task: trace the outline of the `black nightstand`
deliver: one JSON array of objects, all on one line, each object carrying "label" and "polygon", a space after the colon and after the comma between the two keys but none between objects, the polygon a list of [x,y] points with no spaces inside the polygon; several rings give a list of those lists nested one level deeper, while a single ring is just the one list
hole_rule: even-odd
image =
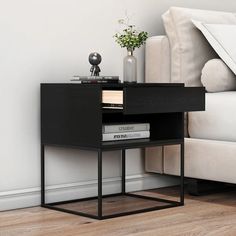
[{"label": "black nightstand", "polygon": [[[191,111],[199,111],[205,109],[205,89],[202,87],[184,87],[184,84],[148,84],[142,83],[140,84],[66,84],[41,84],[41,206],[70,213],[97,219],[103,219],[130,214],[179,206],[184,204],[184,112]],[[125,187],[125,149],[142,148],[154,146],[172,145],[181,144],[181,152],[180,197],[180,201],[173,201],[131,193],[127,193]],[[52,203],[45,203],[45,159],[44,150],[45,146],[53,146],[70,147],[88,150],[95,150],[98,154],[98,196],[89,198],[67,201]],[[112,150],[122,150],[121,162],[122,170],[122,193],[102,196],[102,152]],[[144,139],[127,140],[102,142],[102,123],[110,123],[140,122],[146,122],[150,123],[150,138]],[[150,201],[154,201],[158,203],[156,206],[125,212],[121,212],[113,214],[103,214],[103,199],[110,197],[118,196],[118,195],[136,198],[140,198]],[[117,109],[106,109],[102,108],[102,90],[123,90],[123,98],[124,102],[122,110]],[[97,199],[97,215],[67,209],[59,206],[80,201],[93,201]]]}]

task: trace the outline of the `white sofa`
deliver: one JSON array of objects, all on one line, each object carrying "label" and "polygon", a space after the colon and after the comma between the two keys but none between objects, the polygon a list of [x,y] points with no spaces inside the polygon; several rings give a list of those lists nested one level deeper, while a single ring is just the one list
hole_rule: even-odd
[{"label": "white sofa", "polygon": [[[236,15],[232,13],[210,11],[172,7],[163,16],[164,25],[168,36],[157,36],[151,37],[147,40],[146,47],[145,76],[146,82],[184,82],[186,86],[197,86],[201,85],[201,71],[207,61],[218,56],[201,33],[194,26],[190,20],[200,20],[209,23],[215,23],[236,24]],[[186,115],[185,161],[185,176],[192,178],[217,181],[231,183],[236,183],[236,91],[226,91],[228,92],[206,93],[206,111],[202,112],[192,112]],[[146,149],[146,171],[150,172],[173,175],[179,175],[179,146],[165,146]]]}]

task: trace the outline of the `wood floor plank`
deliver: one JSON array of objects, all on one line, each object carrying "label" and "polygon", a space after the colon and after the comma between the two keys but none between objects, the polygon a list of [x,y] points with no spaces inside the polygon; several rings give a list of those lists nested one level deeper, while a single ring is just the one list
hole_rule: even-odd
[{"label": "wood floor plank", "polygon": [[[236,236],[236,192],[232,192],[214,194],[202,197],[196,197],[186,196],[186,205],[182,207],[172,208],[163,210],[116,218],[102,221],[98,221],[87,218],[77,216],[38,207],[5,212],[0,212],[0,236],[73,236],[77,235],[90,236],[153,236],[161,235],[186,236],[204,235],[209,236]],[[177,192],[172,189],[165,189],[161,191],[163,196],[166,194],[175,197]],[[149,192],[148,195],[156,196],[156,192]]]}]

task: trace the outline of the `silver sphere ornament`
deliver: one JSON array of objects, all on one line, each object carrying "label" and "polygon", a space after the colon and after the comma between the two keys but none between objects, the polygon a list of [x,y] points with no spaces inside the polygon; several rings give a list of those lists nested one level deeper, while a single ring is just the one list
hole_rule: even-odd
[{"label": "silver sphere ornament", "polygon": [[102,59],[102,58],[100,54],[96,52],[92,52],[94,53],[90,53],[89,58],[89,63],[92,65],[97,65],[101,63]]}]

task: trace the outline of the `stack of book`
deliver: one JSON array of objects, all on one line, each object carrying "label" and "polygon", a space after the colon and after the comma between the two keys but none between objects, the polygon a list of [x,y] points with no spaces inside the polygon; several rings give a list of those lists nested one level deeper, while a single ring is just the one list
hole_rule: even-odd
[{"label": "stack of book", "polygon": [[112,84],[116,84],[120,83],[119,76],[73,76],[73,79],[70,81],[75,83],[90,84],[108,84],[106,83]]},{"label": "stack of book", "polygon": [[150,124],[148,123],[126,123],[124,124],[107,124],[103,125],[103,141],[110,141],[121,140],[136,139],[149,138],[150,136]]},{"label": "stack of book", "polygon": [[123,90],[103,90],[102,93],[102,104],[103,108],[114,109],[123,109]]}]

